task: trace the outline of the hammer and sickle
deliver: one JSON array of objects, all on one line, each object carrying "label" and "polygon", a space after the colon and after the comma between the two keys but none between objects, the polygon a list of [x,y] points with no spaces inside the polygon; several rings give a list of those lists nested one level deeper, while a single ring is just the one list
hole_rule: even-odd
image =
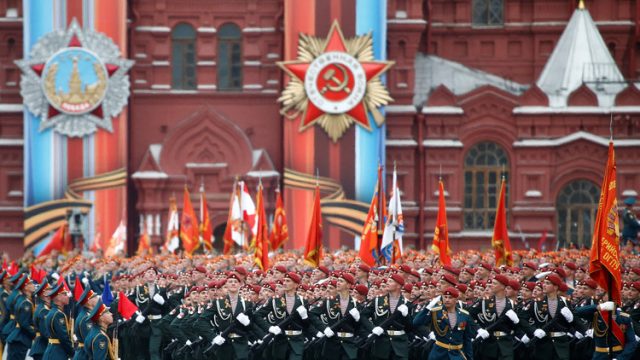
[{"label": "hammer and sickle", "polygon": [[[321,94],[328,92],[326,91],[339,92],[343,91],[349,94],[351,89],[347,87],[349,79],[349,75],[343,65],[339,64],[333,64],[343,73],[343,80],[341,81],[335,75],[335,69],[331,68],[327,70],[323,76],[324,80],[328,81],[325,85],[321,90]],[[330,84],[329,81],[334,83],[335,85]]]}]

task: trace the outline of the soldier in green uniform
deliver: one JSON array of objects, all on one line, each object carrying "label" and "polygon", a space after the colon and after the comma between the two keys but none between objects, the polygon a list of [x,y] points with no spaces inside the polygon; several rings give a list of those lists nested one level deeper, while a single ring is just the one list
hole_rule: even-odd
[{"label": "soldier in green uniform", "polygon": [[[635,359],[634,354],[637,343],[629,314],[623,312],[616,308],[615,303],[608,301],[598,305],[589,305],[580,307],[576,309],[576,316],[593,321],[593,331],[595,350],[592,360],[606,360],[612,358],[619,360],[630,360]],[[611,327],[609,328],[610,316],[613,316]]]},{"label": "soldier in green uniform", "polygon": [[[358,350],[355,344],[355,337],[360,325],[360,313],[357,307],[357,302],[349,295],[350,287],[355,285],[356,280],[350,273],[344,272],[339,274],[336,286],[338,294],[337,298],[327,298],[318,305],[310,310],[312,323],[316,329],[321,330],[320,336],[327,336],[320,351],[322,359],[329,359],[342,360],[347,359],[351,360],[357,358]],[[342,324],[337,326],[338,321]]]},{"label": "soldier in green uniform", "polygon": [[87,317],[92,323],[90,334],[85,338],[90,339],[90,343],[85,343],[85,347],[90,359],[95,360],[116,360],[118,359],[116,346],[111,342],[105,330],[113,323],[113,316],[100,299],[87,315]]},{"label": "soldier in green uniform", "polygon": [[444,290],[442,298],[442,304],[431,304],[416,315],[413,321],[413,326],[418,326],[426,324],[430,320],[431,324],[431,328],[434,332],[435,344],[431,349],[429,359],[455,359],[473,360],[472,341],[476,334],[475,325],[469,313],[465,310],[457,305],[457,301],[459,294],[456,288],[450,287]]},{"label": "soldier in green uniform", "polygon": [[29,354],[34,360],[41,360],[48,344],[48,333],[45,321],[47,315],[50,309],[50,299],[46,294],[50,288],[46,278],[37,286],[33,296],[36,297],[36,308],[33,316],[34,318],[34,324],[36,328],[36,336],[31,347]]},{"label": "soldier in green uniform", "polygon": [[44,353],[43,360],[57,360],[70,358],[74,355],[74,351],[70,336],[70,322],[63,309],[70,303],[69,295],[64,286],[64,282],[59,282],[48,294],[52,303],[52,307],[46,317],[45,321],[49,331],[49,343]]},{"label": "soldier in green uniform", "polygon": [[6,339],[9,345],[8,360],[21,360],[25,359],[27,353],[31,346],[32,342],[35,337],[36,333],[35,327],[33,321],[34,306],[32,302],[32,295],[35,290],[35,286],[31,280],[27,275],[23,275],[16,285],[16,288],[20,293],[15,302],[14,311],[16,323],[15,327]]},{"label": "soldier in green uniform", "polygon": [[149,334],[147,351],[149,360],[161,360],[160,352],[162,341],[162,334],[159,322],[164,314],[169,311],[164,307],[166,299],[166,292],[164,288],[160,288],[156,283],[158,275],[156,268],[152,267],[143,272],[144,285],[136,287],[136,296],[135,300],[136,304],[142,312],[142,314],[147,320],[138,327],[143,331]]},{"label": "soldier in green uniform", "polygon": [[[307,330],[311,326],[308,314],[308,310],[302,297],[296,294],[296,290],[301,281],[301,277],[296,272],[287,272],[283,281],[284,287],[284,293],[282,297],[274,297],[269,300],[269,304],[261,308],[255,315],[254,319],[263,331],[271,333],[275,336],[271,347],[266,350],[264,357],[269,359],[288,360],[301,360],[304,352],[304,341],[303,330]],[[279,323],[288,318],[291,319],[286,326],[280,327]]]},{"label": "soldier in green uniform", "polygon": [[80,296],[77,302],[77,307],[78,305],[76,320],[74,324],[74,333],[75,337],[74,340],[77,344],[73,360],[88,360],[90,355],[85,348],[85,337],[87,336],[93,325],[88,319],[87,315],[93,308],[98,301],[98,297],[91,288],[90,286],[86,286],[83,292]]},{"label": "soldier in green uniform", "polygon": [[[374,300],[367,308],[363,309],[361,319],[362,325],[376,337],[372,345],[370,354],[372,359],[396,359],[400,360],[404,359],[408,359],[408,337],[406,333],[411,327],[412,321],[410,317],[409,301],[401,296],[401,289],[405,282],[404,278],[399,274],[392,274],[387,284],[388,294],[376,297]],[[384,329],[381,325],[386,322]]]},{"label": "soldier in green uniform", "polygon": [[[470,315],[478,324],[478,338],[483,339],[473,345],[480,348],[473,349],[479,359],[514,359],[513,334],[519,328],[520,320],[516,311],[516,303],[506,297],[506,287],[510,286],[509,279],[504,275],[498,273],[490,282],[492,288],[493,296],[474,303],[470,310]],[[492,330],[487,330],[490,326]]]}]

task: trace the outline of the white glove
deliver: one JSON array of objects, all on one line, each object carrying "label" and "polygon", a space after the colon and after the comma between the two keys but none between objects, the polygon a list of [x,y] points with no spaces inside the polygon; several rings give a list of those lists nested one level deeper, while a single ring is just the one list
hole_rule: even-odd
[{"label": "white glove", "polygon": [[521,339],[521,340],[524,344],[528,344],[530,341],[529,337],[525,334]]},{"label": "white glove", "polygon": [[219,346],[223,345],[225,343],[226,339],[220,335],[218,335],[214,338],[213,343]]},{"label": "white glove", "polygon": [[544,338],[546,336],[546,332],[544,330],[540,329],[536,329],[534,332],[534,336],[540,339]]},{"label": "white glove", "polygon": [[316,338],[323,338],[325,336],[323,332],[318,331],[316,335]]},{"label": "white glove", "polygon": [[236,318],[243,326],[247,326],[250,324],[250,320],[248,316],[243,313],[241,313],[237,315]]},{"label": "white glove", "polygon": [[478,328],[476,339],[479,338],[486,339],[490,336],[489,332],[482,328],[480,328],[479,330]]},{"label": "white glove", "polygon": [[308,317],[307,311],[305,307],[301,305],[296,310],[300,316],[303,320],[307,319]]},{"label": "white glove", "polygon": [[78,339],[76,335],[74,333],[73,336],[73,341],[76,342],[78,341]]},{"label": "white glove", "polygon": [[330,338],[335,335],[333,330],[329,327],[326,327],[324,330],[324,335],[328,336],[326,337],[329,338]]},{"label": "white glove", "polygon": [[577,339],[581,339],[585,337],[578,331],[577,330],[574,334],[574,335]]},{"label": "white glove", "polygon": [[574,318],[572,313],[567,307],[564,307],[559,311],[570,324],[572,322]]},{"label": "white glove", "polygon": [[187,340],[185,344],[185,345],[190,346],[192,345],[190,344],[192,344],[190,340]]},{"label": "white glove", "polygon": [[430,311],[437,305],[440,300],[440,298],[441,297],[437,296],[435,298],[430,301],[430,303],[425,307]]},{"label": "white glove", "polygon": [[153,300],[160,305],[164,305],[165,301],[165,300],[160,294],[156,294],[153,296]]},{"label": "white glove", "polygon": [[269,332],[275,335],[279,335],[282,331],[280,327],[278,326],[272,326],[269,328]]},{"label": "white glove", "polygon": [[58,273],[55,273],[51,274],[51,276],[53,279],[57,281],[59,279],[60,275]]},{"label": "white glove", "polygon": [[145,321],[145,317],[139,314],[135,319],[135,321],[141,324]]},{"label": "white glove", "polygon": [[372,329],[372,333],[378,336],[380,336],[382,335],[384,331],[381,327],[377,326]]},{"label": "white glove", "polygon": [[398,306],[397,310],[401,313],[403,317],[406,317],[408,314],[408,308],[405,304],[401,304],[403,305]]},{"label": "white glove", "polygon": [[510,309],[504,314],[514,323],[512,324],[517,324],[519,323],[519,319],[516,313],[511,309]]},{"label": "white glove", "polygon": [[585,336],[588,337],[593,338],[593,329],[589,329],[585,332]]},{"label": "white glove", "polygon": [[82,282],[85,286],[89,284],[89,279],[85,277],[86,278],[83,278],[81,282]]},{"label": "white glove", "polygon": [[356,322],[358,322],[360,319],[360,315],[359,311],[355,308],[351,308],[353,309],[349,310],[349,313]]},{"label": "white glove", "polygon": [[637,342],[640,342],[640,337],[636,335],[635,334],[635,338]]},{"label": "white glove", "polygon": [[428,338],[431,340],[436,340],[436,337],[433,331],[429,333]]},{"label": "white glove", "polygon": [[611,301],[607,301],[599,305],[600,310],[605,311],[613,311],[615,308],[615,303]]}]

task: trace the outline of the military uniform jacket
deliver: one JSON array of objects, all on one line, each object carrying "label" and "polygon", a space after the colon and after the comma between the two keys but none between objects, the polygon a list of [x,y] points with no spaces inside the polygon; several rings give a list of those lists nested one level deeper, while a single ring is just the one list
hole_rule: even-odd
[{"label": "military uniform jacket", "polygon": [[566,307],[571,310],[566,299],[563,297],[558,296],[558,303],[554,317],[550,313],[548,303],[548,298],[546,295],[543,300],[533,302],[524,316],[528,320],[526,324],[531,324],[526,331],[528,337],[533,339],[533,331],[536,329],[544,329],[548,335],[543,338],[536,341],[536,356],[539,358],[553,358],[555,350],[560,357],[569,358],[570,350],[570,337],[565,335],[559,336],[560,335],[574,332],[576,321],[569,323],[561,313],[561,309]]},{"label": "military uniform jacket", "polygon": [[431,327],[436,337],[436,342],[431,351],[430,358],[437,359],[460,359],[473,360],[472,340],[476,332],[476,328],[473,320],[468,312],[460,307],[456,306],[456,321],[455,326],[451,327],[448,311],[441,306],[436,306],[430,311],[426,308],[416,315],[413,321],[414,326],[424,325],[426,323],[431,323]]},{"label": "military uniform jacket", "polygon": [[96,326],[91,330],[92,334],[90,337],[91,342],[86,344],[87,351],[89,355],[91,360],[116,360],[118,355],[114,353],[113,345],[110,340],[106,333],[101,329]]},{"label": "military uniform jacket", "polygon": [[161,288],[154,284],[154,289],[153,293],[161,296],[165,299],[165,303],[162,305],[153,300],[150,289],[147,285],[139,286],[136,287],[135,296],[135,302],[138,307],[141,311],[143,316],[156,316],[165,314],[167,311],[167,307],[169,306],[167,302],[166,289]]},{"label": "military uniform jacket", "polygon": [[[408,358],[408,338],[406,331],[412,331],[412,321],[410,315],[403,317],[397,309],[401,305],[406,305],[409,309],[409,315],[411,312],[411,304],[401,295],[393,313],[391,312],[388,294],[374,299],[361,313],[361,319],[362,325],[370,332],[374,327],[379,325],[386,321],[391,315],[395,319],[384,328],[385,332],[373,342],[371,351],[379,357],[388,358],[392,352],[399,357]],[[394,332],[394,335],[389,335],[388,331]]]},{"label": "military uniform jacket", "polygon": [[7,313],[5,320],[4,325],[0,334],[1,339],[6,342],[7,338],[16,326],[14,305],[15,305],[17,298],[23,296],[16,290],[12,290],[7,296],[5,302],[5,310]]},{"label": "military uniform jacket", "polygon": [[[259,311],[255,312],[255,320],[259,327],[266,333],[270,326],[275,326],[291,315],[291,320],[287,326],[282,327],[282,333],[274,338],[272,350],[275,358],[283,358],[286,354],[288,346],[294,354],[302,355],[304,350],[304,337],[301,333],[308,329],[311,325],[309,317],[302,319],[296,310],[300,306],[306,306],[302,297],[295,295],[294,305],[291,314],[287,313],[286,301],[285,297],[274,297],[263,307]],[[292,334],[297,335],[287,335],[287,333]]]},{"label": "military uniform jacket", "polygon": [[340,297],[327,299],[320,302],[310,310],[310,318],[312,323],[317,330],[322,331],[327,327],[333,326],[344,318],[348,318],[334,331],[335,335],[325,340],[322,350],[323,357],[338,356],[341,348],[350,358],[355,359],[357,356],[358,349],[355,345],[355,334],[360,326],[359,322],[356,322],[349,313],[350,309],[357,308],[356,300],[350,297],[344,314],[342,314],[340,302]]},{"label": "military uniform jacket", "polygon": [[77,316],[74,325],[74,333],[78,340],[78,347],[73,358],[75,360],[82,360],[89,359],[89,352],[86,348],[86,338],[94,324],[87,318],[88,312],[86,308],[82,307]]},{"label": "military uniform jacket", "polygon": [[[200,318],[205,320],[199,322],[197,327],[201,328],[209,324],[209,333],[204,337],[208,340],[232,327],[226,337],[223,345],[215,347],[215,355],[221,359],[230,359],[234,358],[234,353],[237,358],[246,358],[249,356],[248,337],[252,329],[253,317],[253,303],[238,297],[235,309],[232,309],[231,297],[227,296],[223,298],[214,300],[211,307],[205,310]],[[246,326],[240,323],[236,318],[241,312],[249,317],[250,323]]]},{"label": "military uniform jacket", "polygon": [[[594,328],[593,335],[595,347],[605,348],[609,347],[614,349],[614,358],[618,360],[629,360],[634,359],[634,353],[637,343],[629,314],[622,312],[618,309],[616,312],[615,321],[619,326],[624,334],[625,344],[623,348],[617,338],[608,331],[608,324],[604,321],[595,304],[580,307],[575,310],[576,315],[582,318],[591,320]],[[605,360],[609,359],[608,353],[595,351],[593,360]]]},{"label": "military uniform jacket", "polygon": [[34,324],[36,328],[36,337],[33,342],[32,346],[30,350],[30,356],[39,355],[43,355],[45,351],[48,344],[48,338],[49,334],[47,330],[46,321],[46,317],[50,309],[42,302],[38,302],[34,315]]},{"label": "military uniform jacket", "polygon": [[46,324],[48,328],[50,338],[49,343],[43,357],[43,360],[52,359],[66,359],[71,357],[75,354],[73,348],[69,333],[70,323],[66,315],[60,310],[60,309],[53,307],[46,317]]},{"label": "military uniform jacket", "polygon": [[505,315],[508,310],[512,310],[518,314],[516,305],[511,299],[506,299],[505,306],[501,313],[497,313],[496,300],[495,296],[478,301],[471,307],[469,312],[471,317],[476,320],[479,327],[485,329],[491,326],[489,339],[482,343],[482,353],[492,357],[496,357],[500,354],[509,357],[513,357],[513,336],[515,332],[526,326],[522,320],[516,325]]},{"label": "military uniform jacket", "polygon": [[15,316],[16,324],[14,328],[7,338],[7,343],[19,342],[28,347],[30,347],[36,335],[36,330],[33,321],[34,305],[26,296],[22,296],[17,299],[15,307]]}]

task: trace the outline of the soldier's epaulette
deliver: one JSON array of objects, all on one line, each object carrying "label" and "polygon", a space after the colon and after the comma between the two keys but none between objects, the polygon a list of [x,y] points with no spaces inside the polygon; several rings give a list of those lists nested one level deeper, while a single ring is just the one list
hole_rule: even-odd
[{"label": "soldier's epaulette", "polygon": [[622,316],[626,317],[630,317],[630,314],[624,312],[620,312],[619,315]]},{"label": "soldier's epaulette", "polygon": [[435,307],[430,310],[432,312],[438,311],[442,310],[442,308],[440,305],[439,307]]},{"label": "soldier's epaulette", "polygon": [[469,315],[469,312],[466,310],[462,308],[459,308],[459,311],[462,313],[466,315]]}]

